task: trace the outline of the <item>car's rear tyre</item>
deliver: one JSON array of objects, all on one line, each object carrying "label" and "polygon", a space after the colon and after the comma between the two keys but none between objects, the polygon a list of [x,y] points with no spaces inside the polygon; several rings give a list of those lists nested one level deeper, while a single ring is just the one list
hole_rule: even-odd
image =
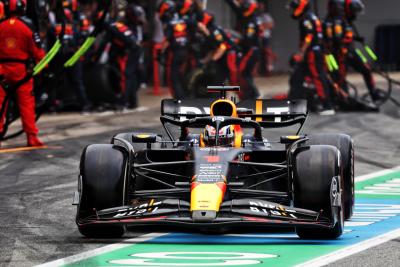
[{"label": "car's rear tyre", "polygon": [[344,199],[344,216],[345,220],[350,219],[353,214],[354,206],[355,202],[355,198],[354,171],[354,145],[353,141],[349,135],[341,134],[317,134],[313,135],[310,135],[307,144],[312,145],[329,145],[334,146],[340,151],[341,157],[341,163],[343,171],[342,175],[344,188],[343,187],[344,193],[343,192]]},{"label": "car's rear tyre", "polygon": [[[328,218],[332,222],[336,222],[333,228],[323,228],[310,226],[304,227],[296,227],[296,232],[300,238],[307,239],[335,239],[342,235],[344,222],[342,205],[341,191],[341,181],[339,161],[340,153],[336,147],[324,145],[314,145],[312,146],[299,148],[295,153],[294,158],[294,207],[311,210],[318,212],[322,211],[321,216]],[[333,205],[335,201],[337,206]]]},{"label": "car's rear tyre", "polygon": [[91,145],[85,148],[82,154],[80,166],[80,184],[79,188],[80,194],[80,201],[77,212],[77,223],[79,231],[82,235],[92,238],[110,238],[121,237],[126,231],[126,226],[96,225],[85,225],[79,224],[80,220],[94,214],[96,210],[122,206],[126,203],[126,193],[127,183],[126,179],[127,163],[127,158],[123,151],[112,145],[107,144],[103,145]]}]

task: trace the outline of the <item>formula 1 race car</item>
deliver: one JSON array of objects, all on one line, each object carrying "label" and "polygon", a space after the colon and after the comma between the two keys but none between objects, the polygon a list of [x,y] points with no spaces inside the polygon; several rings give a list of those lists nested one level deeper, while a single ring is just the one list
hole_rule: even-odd
[{"label": "formula 1 race car", "polygon": [[[221,94],[217,99],[183,100],[162,100],[160,119],[169,139],[154,133],[121,133],[113,137],[110,144],[96,144],[87,146],[82,152],[78,190],[75,194],[74,204],[78,205],[76,221],[80,233],[87,237],[118,237],[124,234],[127,226],[143,227],[148,231],[160,230],[163,225],[193,231],[218,233],[238,229],[270,229],[274,227],[295,228],[299,238],[335,239],[342,235],[344,221],[352,216],[354,201],[354,163],[352,138],[343,134],[325,134],[299,135],[300,131],[308,115],[306,100],[286,101],[257,99],[236,102],[226,98],[227,91],[237,91],[240,87],[209,87],[209,91]],[[264,138],[263,133],[266,129],[293,126],[300,124],[297,134]]]}]

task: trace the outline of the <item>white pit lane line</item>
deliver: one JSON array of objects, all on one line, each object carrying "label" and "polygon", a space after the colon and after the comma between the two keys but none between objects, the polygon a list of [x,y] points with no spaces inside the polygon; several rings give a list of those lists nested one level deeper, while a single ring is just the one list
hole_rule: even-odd
[{"label": "white pit lane line", "polygon": [[373,178],[377,178],[375,177],[381,176],[392,173],[392,172],[396,171],[400,171],[400,166],[398,166],[393,168],[387,169],[386,169],[372,173],[365,175],[359,176],[355,178],[355,182],[360,182],[372,179]]},{"label": "white pit lane line", "polygon": [[88,258],[93,257],[113,251],[119,249],[127,247],[132,245],[132,244],[144,242],[161,236],[169,234],[170,233],[149,233],[151,234],[146,234],[135,238],[127,239],[120,243],[113,244],[102,247],[89,251],[78,254],[61,259],[46,263],[35,266],[36,267],[50,267],[61,266],[69,264],[83,260]]},{"label": "white pit lane line", "polygon": [[[376,237],[342,249],[296,266],[299,267],[314,267],[323,266],[349,256],[399,237],[400,237],[400,228]],[[132,244],[144,242],[170,233],[150,233],[135,238],[123,240],[123,242],[109,245],[61,259],[35,266],[36,267],[54,267],[69,264],[93,257],[132,245]],[[400,166],[394,167],[396,168],[387,169],[361,176],[355,178],[355,182],[359,182],[368,180],[400,170]]]},{"label": "white pit lane line", "polygon": [[312,260],[296,266],[297,267],[317,267],[324,266],[344,258],[363,251],[370,248],[384,243],[394,239],[400,237],[400,229],[395,230],[376,237],[344,248],[334,252]]}]

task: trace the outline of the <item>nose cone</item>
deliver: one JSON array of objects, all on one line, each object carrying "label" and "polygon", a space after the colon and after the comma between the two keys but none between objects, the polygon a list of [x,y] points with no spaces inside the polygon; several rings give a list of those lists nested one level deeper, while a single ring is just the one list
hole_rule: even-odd
[{"label": "nose cone", "polygon": [[194,222],[212,222],[216,217],[223,199],[226,189],[226,183],[222,182],[209,184],[203,184],[194,182],[192,183],[191,198],[191,206],[192,218]]},{"label": "nose cone", "polygon": [[197,222],[202,223],[211,222],[216,218],[217,214],[217,212],[215,211],[193,211],[192,214],[192,218],[193,222]]}]

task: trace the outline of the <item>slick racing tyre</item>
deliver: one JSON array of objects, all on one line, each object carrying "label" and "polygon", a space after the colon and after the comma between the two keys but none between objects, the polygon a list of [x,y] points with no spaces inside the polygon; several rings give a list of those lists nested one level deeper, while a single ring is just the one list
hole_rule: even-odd
[{"label": "slick racing tyre", "polygon": [[190,98],[209,98],[214,96],[216,94],[211,94],[207,92],[207,86],[212,85],[219,85],[225,82],[221,77],[223,76],[219,72],[216,64],[210,64],[201,68],[197,68],[192,71],[187,75],[186,82],[187,93]]},{"label": "slick racing tyre", "polygon": [[310,225],[306,227],[296,227],[296,232],[301,239],[335,239],[341,236],[343,232],[344,220],[342,207],[343,207],[341,192],[342,183],[340,174],[341,172],[339,162],[340,152],[336,147],[324,145],[313,145],[308,147],[302,147],[297,149],[294,156],[294,206],[297,208],[312,210],[318,212],[322,212],[321,217],[327,218],[334,223],[334,227],[326,229]]},{"label": "slick racing tyre", "polygon": [[116,70],[109,65],[105,64],[94,64],[85,67],[84,81],[89,99],[95,104],[104,103],[114,103],[117,101],[116,97],[115,86],[113,86],[112,73],[115,77],[119,75]]},{"label": "slick racing tyre", "polygon": [[309,140],[306,144],[313,145],[329,145],[334,146],[340,151],[341,157],[341,163],[343,171],[342,178],[343,176],[344,190],[344,216],[345,220],[350,219],[353,214],[354,206],[355,202],[354,181],[354,145],[353,141],[350,136],[343,134],[317,134],[308,136]]},{"label": "slick racing tyre", "polygon": [[126,189],[127,187],[126,180],[127,158],[121,150],[114,146],[105,144],[107,145],[91,145],[85,148],[82,154],[80,166],[80,180],[79,184],[80,202],[78,206],[77,217],[77,223],[79,231],[82,235],[92,238],[111,238],[120,237],[124,234],[126,230],[125,226],[95,225],[80,225],[80,220],[95,214],[96,210],[122,206],[126,204]]}]

